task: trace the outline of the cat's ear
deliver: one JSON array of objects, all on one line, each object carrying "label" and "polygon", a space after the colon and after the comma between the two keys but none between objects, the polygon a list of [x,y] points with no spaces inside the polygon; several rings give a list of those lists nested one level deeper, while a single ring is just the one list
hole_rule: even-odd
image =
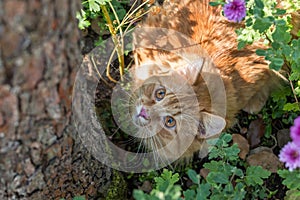
[{"label": "cat's ear", "polygon": [[208,138],[216,135],[222,132],[226,125],[226,123],[225,119],[220,116],[212,114],[205,112],[201,112],[202,119],[201,120],[199,123],[198,128],[198,137],[203,138]]},{"label": "cat's ear", "polygon": [[177,72],[188,81],[189,84],[193,85],[197,80],[201,72],[204,62],[204,58],[196,58],[198,59],[194,60],[190,63],[179,69],[178,70]]}]

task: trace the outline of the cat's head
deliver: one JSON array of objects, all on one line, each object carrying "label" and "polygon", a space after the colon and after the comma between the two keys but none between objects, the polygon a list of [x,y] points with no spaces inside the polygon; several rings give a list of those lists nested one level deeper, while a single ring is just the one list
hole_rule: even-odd
[{"label": "cat's head", "polygon": [[[147,147],[158,152],[159,156],[166,158],[176,159],[185,154],[186,151],[192,151],[199,150],[199,147],[189,147],[194,144],[195,138],[205,139],[219,134],[224,128],[226,123],[224,119],[220,116],[212,113],[210,95],[204,80],[200,75],[203,61],[193,65],[189,65],[176,71],[169,72],[164,75],[153,75],[145,79],[141,85],[134,91],[130,113],[133,122],[139,129],[138,134],[144,141]],[[188,152],[190,154],[195,152]]]}]

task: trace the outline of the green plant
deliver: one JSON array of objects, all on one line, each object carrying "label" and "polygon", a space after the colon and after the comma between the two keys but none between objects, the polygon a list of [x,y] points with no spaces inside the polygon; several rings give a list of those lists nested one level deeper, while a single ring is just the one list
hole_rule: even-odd
[{"label": "green plant", "polygon": [[[85,197],[83,196],[76,196],[71,200],[85,200]],[[60,200],[64,200],[66,199],[62,199]]]},{"label": "green plant", "polygon": [[[116,83],[117,81],[111,77],[110,72],[110,67],[112,60],[114,54],[117,53],[118,60],[119,64],[119,72],[122,81],[125,71],[125,64],[124,55],[129,52],[125,49],[124,37],[130,32],[133,27],[134,23],[138,21],[141,17],[147,13],[147,12],[140,13],[139,11],[148,3],[148,0],[139,5],[135,9],[135,6],[138,1],[136,0],[128,11],[127,10],[125,5],[129,3],[129,1],[105,0],[88,0],[82,2],[84,7],[81,12],[77,12],[76,16],[78,20],[78,25],[80,29],[85,29],[91,25],[91,19],[96,18],[103,20],[99,24],[100,28],[108,30],[112,38],[115,47],[108,61],[107,65],[106,76],[112,81]],[[97,44],[101,46],[103,41],[100,35],[99,41],[98,39]]]},{"label": "green plant", "polygon": [[[278,92],[272,95],[272,105],[273,105],[271,114],[273,119],[282,117],[285,114],[299,113],[300,109],[298,99],[300,95],[299,90],[300,70],[299,65],[300,67],[300,39],[292,39],[290,32],[292,26],[290,22],[291,16],[287,12],[293,12],[300,8],[299,2],[295,1],[286,1],[286,10],[277,8],[277,0],[256,0],[252,1],[248,1],[247,5],[248,9],[248,13],[245,19],[245,27],[237,30],[239,44],[238,45],[239,50],[247,44],[251,44],[255,41],[263,39],[267,45],[267,49],[259,49],[255,52],[260,56],[264,56],[266,60],[270,61],[270,69],[279,70],[285,65],[285,69],[291,72],[289,74],[290,87],[285,87]],[[292,122],[292,119],[287,122]]]},{"label": "green plant", "polygon": [[173,174],[172,172],[165,169],[164,168],[163,172],[160,177],[155,177],[154,180],[156,185],[155,189],[153,189],[149,195],[145,193],[141,190],[134,190],[133,195],[135,199],[140,200],[159,200],[163,199],[176,200],[180,198],[181,194],[181,190],[182,190],[180,186],[175,184],[179,179],[179,174],[177,173]]},{"label": "green plant", "polygon": [[[238,44],[237,48],[242,49],[247,45],[258,41],[263,42],[267,47],[263,49],[257,49],[256,53],[260,56],[264,56],[269,63],[269,67],[277,71],[283,69],[288,72],[287,77],[289,85],[285,86],[280,90],[275,92],[262,111],[263,118],[267,126],[266,129],[266,137],[270,136],[272,131],[272,120],[277,119],[281,120],[285,125],[290,125],[295,117],[300,114],[300,106],[299,102],[300,92],[300,39],[296,37],[293,38],[290,32],[294,25],[291,22],[291,13],[300,10],[300,2],[296,0],[286,0],[280,1],[280,7],[277,0],[245,0],[247,11],[244,20],[244,26],[236,30]],[[221,5],[224,6],[225,2],[224,0],[220,0],[209,3],[213,6]],[[298,30],[298,36],[300,36],[300,30]]]},{"label": "green plant", "polygon": [[172,174],[172,172],[165,169],[160,177],[154,178],[155,182],[155,187],[149,195],[140,190],[134,190],[134,199],[152,200],[171,199],[199,200],[210,199],[234,199],[257,198],[265,198],[272,194],[264,185],[264,180],[269,177],[271,173],[259,166],[247,166],[238,156],[239,150],[236,144],[229,145],[233,137],[230,134],[223,134],[212,148],[209,155],[210,162],[204,164],[204,168],[209,171],[209,172],[205,179],[200,177],[194,170],[190,169],[187,172],[188,177],[192,180],[193,184],[189,189],[183,191],[180,186],[175,184],[179,179],[178,173]]},{"label": "green plant", "polygon": [[286,193],[287,200],[288,199],[295,199],[300,197],[300,170],[298,169],[293,171],[285,170],[278,170],[278,174],[284,179],[282,183],[289,189]]}]

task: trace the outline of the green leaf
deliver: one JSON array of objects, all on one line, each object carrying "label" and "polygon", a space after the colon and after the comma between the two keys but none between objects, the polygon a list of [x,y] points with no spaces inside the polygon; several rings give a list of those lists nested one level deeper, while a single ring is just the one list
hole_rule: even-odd
[{"label": "green leaf", "polygon": [[89,6],[90,11],[95,12],[99,12],[100,11],[100,7],[98,2],[95,0],[88,0]]},{"label": "green leaf", "polygon": [[205,162],[203,166],[206,170],[207,169],[212,172],[216,172],[222,170],[223,166],[223,162],[221,161],[212,160],[212,161],[206,163]]},{"label": "green leaf", "polygon": [[300,191],[298,190],[290,190],[286,192],[285,199],[290,200],[299,200],[300,198],[299,199],[300,195]]},{"label": "green leaf", "polygon": [[83,196],[77,196],[72,199],[74,200],[85,200],[85,197]]},{"label": "green leaf", "polygon": [[193,170],[191,169],[189,169],[187,173],[189,178],[194,182],[192,183],[199,184],[200,182],[200,178],[198,174]]},{"label": "green leaf", "polygon": [[282,43],[286,44],[289,43],[292,37],[291,36],[288,32],[288,27],[284,25],[278,24],[277,24],[276,28],[273,34],[272,35],[273,39],[278,43]]},{"label": "green leaf", "polygon": [[[154,199],[156,200],[157,198],[161,200],[163,199],[170,200],[178,200],[180,198],[181,194],[181,190],[182,190],[180,186],[179,185],[176,185],[168,187],[168,189],[164,191],[157,190],[155,189],[151,191],[150,196],[151,194],[151,200]],[[153,197],[158,197],[156,198],[152,198]]]},{"label": "green leaf", "polygon": [[163,172],[160,177],[155,177],[154,180],[156,183],[156,189],[160,191],[165,191],[169,188],[173,186],[179,179],[179,174],[177,173],[176,172],[173,176],[172,172],[166,169],[164,169]]},{"label": "green leaf", "polygon": [[223,149],[225,154],[225,159],[232,161],[237,160],[239,158],[238,155],[240,151],[240,149],[239,149],[237,144],[233,144],[233,145],[227,148],[225,148]]},{"label": "green leaf", "polygon": [[299,103],[295,102],[293,103],[286,103],[283,108],[284,111],[291,111],[296,112],[300,111],[300,107]]},{"label": "green leaf", "polygon": [[217,183],[221,184],[225,184],[229,183],[229,176],[228,176],[225,174],[221,172],[210,172],[206,178],[207,182],[211,184],[211,185],[215,185],[216,183],[219,184]]},{"label": "green leaf", "polygon": [[272,173],[264,169],[260,166],[249,166],[246,170],[245,183],[249,186],[261,185],[263,184],[263,180],[262,179],[268,178],[271,174]]},{"label": "green leaf", "polygon": [[247,20],[246,18],[245,24],[248,28],[249,27],[253,25],[253,18],[248,18]]},{"label": "green leaf", "polygon": [[[163,181],[167,180],[171,183],[169,184],[175,184],[179,179],[179,174],[177,173],[176,172],[173,176],[172,171],[166,170],[168,169],[163,169],[163,174],[162,172],[161,177],[162,178],[158,177],[159,180],[163,180]],[[159,184],[159,181],[154,180],[157,181],[155,182]]]},{"label": "green leaf", "polygon": [[284,63],[284,60],[281,58],[271,58],[270,61],[271,59],[271,63],[269,67],[272,69],[277,70],[277,71],[280,70]]},{"label": "green leaf", "polygon": [[224,162],[222,161],[216,161],[214,160],[208,163],[205,163],[203,166],[207,169],[208,169],[212,172],[224,171]]},{"label": "green leaf", "polygon": [[256,7],[254,7],[253,11],[253,15],[257,17],[263,17],[264,15],[263,9]]},{"label": "green leaf", "polygon": [[78,25],[79,29],[83,30],[87,28],[92,24],[87,20],[86,13],[84,10],[81,10],[81,13],[77,12],[76,13],[76,17],[78,20]]},{"label": "green leaf", "polygon": [[300,78],[300,73],[298,72],[292,72],[292,73],[289,78],[291,81],[299,80]]},{"label": "green leaf", "polygon": [[264,5],[262,1],[260,0],[255,0],[255,4],[258,8],[263,9],[264,7]]},{"label": "green leaf", "polygon": [[184,200],[195,200],[196,194],[195,190],[191,190],[189,189],[183,192],[184,198]]},{"label": "green leaf", "polygon": [[198,189],[197,187],[197,193],[196,200],[204,200],[208,199],[207,197],[209,196],[211,192],[210,193],[211,185],[209,183],[206,183],[204,184],[199,185]]},{"label": "green leaf", "polygon": [[282,48],[282,53],[286,56],[284,57],[288,57],[287,58],[291,56],[292,50],[290,46],[288,45],[283,45]]},{"label": "green leaf", "polygon": [[233,171],[231,172],[237,176],[242,178],[244,175],[243,170],[240,169],[236,167],[235,167],[230,171]]},{"label": "green leaf", "polygon": [[[292,54],[292,58],[295,64],[299,66],[299,65],[300,63],[300,39],[296,40],[292,40],[292,48],[293,52]],[[299,70],[297,71],[300,71],[299,67],[297,69]]]},{"label": "green leaf", "polygon": [[124,9],[118,9],[120,10],[116,10],[118,11],[116,12],[118,17],[120,18],[118,19],[123,19],[124,18],[126,14],[126,10]]},{"label": "green leaf", "polygon": [[224,192],[226,194],[232,194],[234,190],[233,186],[230,181],[226,186],[225,184],[224,190],[221,192]]},{"label": "green leaf", "polygon": [[[101,5],[105,5],[107,2],[111,2],[113,0],[93,0],[96,2]],[[91,0],[87,0],[89,1]]]},{"label": "green leaf", "polygon": [[[135,190],[137,189],[133,190],[133,195],[134,199],[139,200],[154,200],[154,198],[150,198],[150,195],[146,194],[141,190]],[[158,198],[155,199],[159,200]]]},{"label": "green leaf", "polygon": [[278,19],[280,20],[276,20],[275,22],[277,26],[280,26],[288,28],[286,26],[286,21],[282,19]]},{"label": "green leaf", "polygon": [[219,1],[217,2],[209,2],[209,5],[212,6],[217,6],[222,5],[222,7],[225,3],[226,2]]},{"label": "green leaf", "polygon": [[270,27],[273,23],[270,19],[271,18],[264,18],[258,17],[260,18],[257,18],[253,26],[254,29],[259,31],[259,33],[262,33],[269,29]]},{"label": "green leaf", "polygon": [[239,41],[238,44],[238,48],[237,46],[238,50],[239,50],[243,49],[247,44],[247,42],[243,41]]},{"label": "green leaf", "polygon": [[257,49],[256,52],[257,55],[260,56],[266,56],[266,50],[261,49]]},{"label": "green leaf", "polygon": [[[222,135],[221,135],[220,139],[224,141],[223,144],[223,146],[229,146],[226,144],[232,140],[232,135],[231,135],[227,133],[226,133]],[[227,145],[224,145],[225,144]]]},{"label": "green leaf", "polygon": [[244,200],[245,198],[246,193],[245,189],[245,185],[243,183],[239,182],[239,184],[238,182],[234,189],[234,194],[233,199],[236,200]]},{"label": "green leaf", "polygon": [[279,176],[285,179],[282,183],[287,186],[290,190],[299,190],[300,188],[300,171],[299,169],[297,170],[292,171],[286,170],[278,170],[278,172]]},{"label": "green leaf", "polygon": [[273,50],[277,50],[281,48],[282,43],[277,43],[279,42],[274,41],[271,45],[273,49]]},{"label": "green leaf", "polygon": [[293,46],[295,50],[299,50],[300,48],[300,39],[294,40],[296,39],[292,40],[292,46]]},{"label": "green leaf", "polygon": [[286,10],[282,9],[276,8],[276,12],[273,14],[278,15],[282,15],[286,13]]}]

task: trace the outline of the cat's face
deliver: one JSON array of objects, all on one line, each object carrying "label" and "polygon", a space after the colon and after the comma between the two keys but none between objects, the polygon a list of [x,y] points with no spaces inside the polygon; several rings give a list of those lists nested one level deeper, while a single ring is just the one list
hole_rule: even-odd
[{"label": "cat's face", "polygon": [[173,76],[154,76],[146,80],[141,87],[138,88],[134,93],[135,98],[131,107],[131,117],[134,123],[139,129],[139,137],[142,137],[147,146],[153,150],[162,149],[163,153],[168,157],[177,157],[181,156],[191,143],[195,135],[197,134],[199,114],[198,104],[196,96],[193,90],[181,77],[175,75]]},{"label": "cat's face", "polygon": [[165,159],[176,159],[183,155],[190,147],[197,135],[201,135],[205,138],[206,131],[209,131],[208,135],[216,134],[211,125],[211,122],[215,120],[219,121],[219,118],[206,112],[199,102],[196,94],[192,86],[181,76],[176,73],[163,76],[153,76],[144,81],[144,84],[134,91],[135,98],[131,100],[133,102],[130,110],[133,123],[139,128],[138,137],[142,138],[147,147],[151,150],[157,152],[158,156],[162,157]]}]

